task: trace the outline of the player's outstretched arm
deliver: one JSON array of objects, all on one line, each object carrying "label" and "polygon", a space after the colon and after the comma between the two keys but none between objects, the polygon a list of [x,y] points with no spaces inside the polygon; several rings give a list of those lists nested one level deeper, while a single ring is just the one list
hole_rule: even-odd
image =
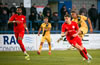
[{"label": "player's outstretched arm", "polygon": [[8,25],[10,23],[18,23],[19,24],[21,22],[17,21],[8,21]]},{"label": "player's outstretched arm", "polygon": [[40,36],[41,28],[40,26],[38,33],[38,36]]},{"label": "player's outstretched arm", "polygon": [[19,23],[17,24],[21,23],[19,21],[15,21],[15,19],[16,15],[14,15],[10,17],[8,21],[8,25],[10,23]]},{"label": "player's outstretched arm", "polygon": [[64,39],[62,38],[68,34],[68,31],[65,31],[65,27],[63,23],[62,26],[61,36],[57,41],[59,44],[59,40],[60,41]]},{"label": "player's outstretched arm", "polygon": [[91,25],[91,21],[88,17],[88,22],[90,29],[91,34],[93,32],[92,23]]},{"label": "player's outstretched arm", "polygon": [[27,27],[26,23],[24,23],[24,27],[26,30],[29,35],[29,31]]},{"label": "player's outstretched arm", "polygon": [[61,37],[57,40],[58,44],[62,39],[63,41],[63,36],[64,38],[67,34],[67,31],[66,33],[62,32],[61,33]]},{"label": "player's outstretched arm", "polygon": [[8,24],[12,22],[8,21]]},{"label": "player's outstretched arm", "polygon": [[17,21],[8,21],[8,25],[10,23],[15,23]]},{"label": "player's outstretched arm", "polygon": [[68,32],[61,32],[61,37],[62,37],[66,36]]}]

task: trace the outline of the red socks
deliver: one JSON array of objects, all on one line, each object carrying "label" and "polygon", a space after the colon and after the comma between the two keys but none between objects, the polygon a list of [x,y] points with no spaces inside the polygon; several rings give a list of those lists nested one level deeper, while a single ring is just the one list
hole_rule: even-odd
[{"label": "red socks", "polygon": [[87,54],[87,51],[85,47],[84,50],[85,54]]},{"label": "red socks", "polygon": [[80,51],[80,54],[87,60],[88,59],[87,55],[87,51],[85,47],[84,50]]},{"label": "red socks", "polygon": [[23,46],[22,40],[18,40],[18,42],[23,52],[26,51],[24,45]]},{"label": "red socks", "polygon": [[86,55],[84,51],[80,51],[81,55],[87,60],[88,59],[87,54]]}]

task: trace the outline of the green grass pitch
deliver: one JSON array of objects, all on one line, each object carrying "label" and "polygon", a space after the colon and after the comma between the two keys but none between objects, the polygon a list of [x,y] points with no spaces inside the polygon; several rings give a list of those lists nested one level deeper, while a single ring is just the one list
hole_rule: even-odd
[{"label": "green grass pitch", "polygon": [[31,60],[29,60],[29,61],[24,59],[23,53],[21,51],[11,52],[0,52],[0,65],[100,65],[100,50],[88,50],[88,52],[92,55],[93,59],[91,63],[89,64],[85,61],[83,61],[81,56],[78,51],[74,50],[66,50],[62,51],[52,51],[52,54],[50,55],[48,55],[48,51],[42,51],[41,55],[37,55],[37,52],[35,51],[28,51],[28,52],[30,56]]}]

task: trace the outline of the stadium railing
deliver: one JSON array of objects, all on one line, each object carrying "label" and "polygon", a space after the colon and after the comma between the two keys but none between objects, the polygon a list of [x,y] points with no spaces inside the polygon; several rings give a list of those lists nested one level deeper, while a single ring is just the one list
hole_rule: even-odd
[{"label": "stadium railing", "polygon": [[[51,34],[56,34],[59,33],[57,34],[61,33],[61,25],[65,22],[63,21],[58,21],[58,28],[60,29],[56,31],[52,30],[51,29]],[[38,30],[34,31],[32,29],[32,21],[27,20],[27,26],[30,26],[29,31],[30,34],[37,34],[38,32]],[[7,30],[9,31],[0,31],[0,34],[13,34],[15,32],[11,31]],[[44,22],[42,21],[36,21],[34,22],[38,24],[39,23],[40,24]],[[93,31],[93,33],[100,33],[100,31]],[[51,23],[54,23],[54,21],[51,21]],[[29,25],[29,23],[30,23],[30,24]],[[89,32],[90,32],[90,31],[89,30]],[[25,31],[25,33],[26,33],[26,32]]]},{"label": "stadium railing", "polygon": [[[14,32],[12,31],[0,31],[0,34],[14,34]],[[60,31],[51,31],[51,34],[60,34],[62,32]],[[39,32],[37,31],[29,31],[29,34],[37,34]],[[100,33],[100,31],[93,31],[93,33]],[[25,33],[26,35],[26,32]],[[88,33],[89,33],[89,32],[88,31]]]}]

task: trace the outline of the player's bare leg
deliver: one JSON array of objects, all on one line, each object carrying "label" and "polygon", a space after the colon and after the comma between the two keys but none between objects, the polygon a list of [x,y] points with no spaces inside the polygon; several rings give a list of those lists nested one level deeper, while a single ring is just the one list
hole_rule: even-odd
[{"label": "player's bare leg", "polygon": [[52,43],[48,42],[49,48],[49,50],[48,54],[51,55],[51,44]]},{"label": "player's bare leg", "polygon": [[25,57],[26,60],[30,60],[29,54],[27,53],[25,48],[22,42],[23,37],[22,39],[22,37],[18,37],[18,42],[21,48],[24,53]]},{"label": "player's bare leg", "polygon": [[43,43],[42,41],[40,44],[39,51],[36,53],[40,55],[42,49]]}]

